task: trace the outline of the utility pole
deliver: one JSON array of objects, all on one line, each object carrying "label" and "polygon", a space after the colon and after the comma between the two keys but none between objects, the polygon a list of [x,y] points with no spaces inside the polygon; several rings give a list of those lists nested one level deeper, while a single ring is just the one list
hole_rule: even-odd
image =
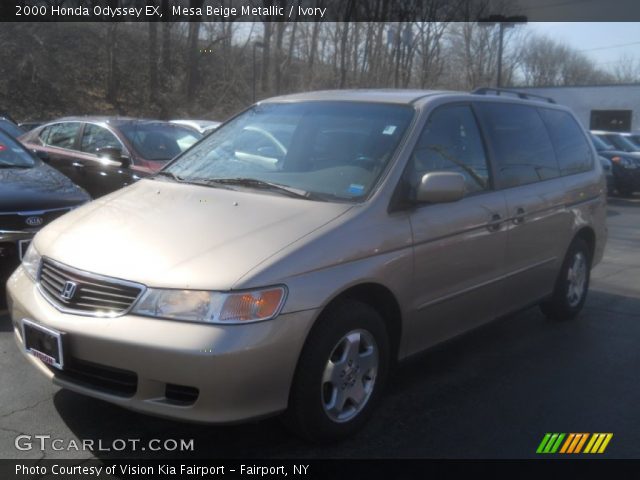
[{"label": "utility pole", "polygon": [[490,16],[478,19],[478,24],[482,26],[493,27],[497,24],[499,28],[498,51],[497,65],[496,88],[501,88],[502,84],[502,59],[503,55],[504,33],[505,29],[514,27],[520,24],[526,24],[528,20],[526,16],[509,16],[509,17],[502,15],[490,15]]},{"label": "utility pole", "polygon": [[252,74],[253,72],[252,79],[252,103],[256,103],[256,48],[263,48],[265,44],[261,41],[254,41],[252,48]]}]

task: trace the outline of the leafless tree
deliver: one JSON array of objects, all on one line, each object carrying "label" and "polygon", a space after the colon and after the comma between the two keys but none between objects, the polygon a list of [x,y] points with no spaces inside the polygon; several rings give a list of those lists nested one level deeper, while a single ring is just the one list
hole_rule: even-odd
[{"label": "leafless tree", "polygon": [[628,55],[622,55],[613,67],[613,74],[617,83],[640,83],[640,59],[638,59]]},{"label": "leafless tree", "polygon": [[611,75],[598,68],[595,63],[582,53],[547,36],[536,35],[529,38],[521,47],[521,69],[525,84],[535,86],[574,85],[581,85],[594,84],[611,81]]}]

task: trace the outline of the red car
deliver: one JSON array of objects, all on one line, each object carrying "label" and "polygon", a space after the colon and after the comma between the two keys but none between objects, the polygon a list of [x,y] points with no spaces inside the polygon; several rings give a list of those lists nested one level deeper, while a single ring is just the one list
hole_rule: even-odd
[{"label": "red car", "polygon": [[20,141],[27,147],[37,152],[40,157],[67,176],[75,183],[83,188],[94,198],[107,194],[131,183],[160,169],[170,160],[198,141],[203,136],[192,129],[167,122],[115,117],[67,117],[47,123],[21,136]]}]

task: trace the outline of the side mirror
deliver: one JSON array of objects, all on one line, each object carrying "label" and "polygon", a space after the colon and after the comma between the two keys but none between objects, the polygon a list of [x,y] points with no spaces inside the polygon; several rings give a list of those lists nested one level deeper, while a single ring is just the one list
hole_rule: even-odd
[{"label": "side mirror", "polygon": [[465,179],[462,174],[453,172],[432,172],[424,175],[421,180],[418,186],[416,196],[417,202],[424,203],[442,203],[458,201],[464,197],[465,189]]},{"label": "side mirror", "polygon": [[112,161],[119,162],[122,167],[125,168],[129,167],[131,163],[131,159],[127,156],[123,155],[122,150],[118,147],[103,147],[95,150],[96,154],[100,157],[105,157]]},{"label": "side mirror", "polygon": [[46,163],[50,162],[50,158],[47,152],[46,151],[38,150],[34,149],[33,152],[39,159]]},{"label": "side mirror", "polygon": [[125,155],[121,155],[118,160],[119,160],[122,168],[129,168],[131,165],[131,159],[130,157]]}]

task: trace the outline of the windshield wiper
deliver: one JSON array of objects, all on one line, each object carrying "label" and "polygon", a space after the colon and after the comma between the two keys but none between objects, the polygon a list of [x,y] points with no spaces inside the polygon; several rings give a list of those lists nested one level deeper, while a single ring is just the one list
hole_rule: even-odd
[{"label": "windshield wiper", "polygon": [[310,200],[320,200],[320,198],[312,193],[301,189],[298,189],[279,184],[251,178],[245,178],[240,177],[236,178],[225,178],[209,179],[205,181],[208,184],[233,185],[238,186],[245,187],[268,190],[282,193],[292,197]]},{"label": "windshield wiper", "polygon": [[157,176],[161,176],[170,178],[174,180],[175,181],[183,183],[185,182],[185,180],[174,173],[169,171],[158,171],[150,178],[153,178]]},{"label": "windshield wiper", "polygon": [[6,163],[0,163],[0,168],[13,168],[26,169],[31,168],[34,166],[26,165],[18,165]]}]

